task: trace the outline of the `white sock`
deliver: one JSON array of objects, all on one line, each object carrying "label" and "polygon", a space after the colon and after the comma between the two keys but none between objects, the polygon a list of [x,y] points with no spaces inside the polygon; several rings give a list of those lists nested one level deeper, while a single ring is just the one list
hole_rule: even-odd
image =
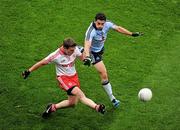
[{"label": "white sock", "polygon": [[109,97],[109,98],[112,102],[113,98],[114,100],[115,98],[112,93],[112,88],[110,83],[108,82],[107,84],[103,84],[103,87]]}]

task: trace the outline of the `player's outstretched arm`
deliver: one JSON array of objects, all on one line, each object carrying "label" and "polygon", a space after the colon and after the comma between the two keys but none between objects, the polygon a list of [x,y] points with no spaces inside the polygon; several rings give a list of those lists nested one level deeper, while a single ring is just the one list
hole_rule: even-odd
[{"label": "player's outstretched arm", "polygon": [[29,76],[31,72],[41,67],[42,67],[42,66],[47,64],[47,61],[44,59],[38,62],[28,69],[22,72],[22,75],[25,80],[28,76]]},{"label": "player's outstretched arm", "polygon": [[116,26],[114,29],[118,32],[123,34],[131,36],[132,34],[133,33],[124,28],[120,26]]},{"label": "player's outstretched arm", "polygon": [[114,29],[118,32],[123,34],[135,37],[140,36],[142,36],[144,34],[140,32],[131,32],[128,30],[120,26],[116,26]]}]

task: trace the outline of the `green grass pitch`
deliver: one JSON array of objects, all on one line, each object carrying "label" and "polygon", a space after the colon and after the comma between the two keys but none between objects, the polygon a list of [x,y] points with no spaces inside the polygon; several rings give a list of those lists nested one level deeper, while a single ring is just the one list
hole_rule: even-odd
[{"label": "green grass pitch", "polygon": [[[53,130],[57,129],[62,130],[180,130],[180,23],[180,2],[176,0],[88,0],[2,0],[0,2],[0,99],[0,130],[12,129],[21,130],[21,129],[48,130]],[[81,45],[83,45],[85,32],[87,28],[97,12],[104,12],[111,21],[126,28],[131,31],[139,31],[144,32],[145,36],[135,38],[122,35],[110,30],[105,46],[104,61],[108,71],[110,81],[113,87],[114,95],[121,100],[121,105],[118,109],[114,109],[109,101],[107,96],[101,86],[99,76],[93,67],[87,67],[83,66],[82,62],[78,61],[76,65],[80,80],[82,89],[88,97],[99,103],[102,102],[107,106],[107,112],[104,116],[79,103],[76,108],[63,109],[59,110],[46,120],[42,119],[41,115],[46,105],[50,102],[57,102],[66,98],[66,93],[59,89],[55,77],[55,72],[54,65],[46,66],[32,73],[28,80],[23,80],[20,75],[23,70],[29,67],[46,56],[57,48],[64,38],[68,37],[72,37]],[[153,93],[152,101],[145,103],[140,102],[137,97],[138,91],[144,87],[149,87]]]}]

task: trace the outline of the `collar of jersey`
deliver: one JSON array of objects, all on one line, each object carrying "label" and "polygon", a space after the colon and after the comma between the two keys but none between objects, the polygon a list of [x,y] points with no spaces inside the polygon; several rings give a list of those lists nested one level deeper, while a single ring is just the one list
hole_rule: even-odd
[{"label": "collar of jersey", "polygon": [[97,28],[93,20],[92,26],[96,29],[94,30],[97,30]]},{"label": "collar of jersey", "polygon": [[59,53],[65,55],[64,48],[62,47],[59,48]]}]

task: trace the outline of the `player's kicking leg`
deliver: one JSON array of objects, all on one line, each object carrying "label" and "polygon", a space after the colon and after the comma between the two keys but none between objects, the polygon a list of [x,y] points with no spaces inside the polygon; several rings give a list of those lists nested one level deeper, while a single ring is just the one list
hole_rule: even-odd
[{"label": "player's kicking leg", "polygon": [[78,97],[74,95],[73,96],[71,92],[74,87],[70,88],[70,89],[66,91],[68,96],[68,100],[64,100],[56,104],[48,104],[47,108],[46,109],[42,115],[43,118],[49,117],[49,115],[53,112],[54,112],[58,109],[66,108],[70,107],[74,107],[78,102]]},{"label": "player's kicking leg", "polygon": [[109,81],[108,80],[107,71],[105,66],[103,62],[104,61],[101,61],[95,64],[94,65],[94,66],[98,72],[99,72],[103,87],[108,96],[112,103],[114,107],[118,107],[120,105],[120,101],[116,99],[114,95],[113,96],[112,87]]},{"label": "player's kicking leg", "polygon": [[87,98],[81,90],[77,87],[72,87],[74,88],[70,89],[72,91],[67,91],[68,95],[68,100],[61,101],[60,103],[54,104],[49,104],[46,109],[42,115],[43,118],[45,118],[49,117],[51,113],[56,111],[57,109],[68,108],[66,107],[71,107],[75,106],[78,102],[79,99],[83,104],[84,104],[94,109],[98,112],[102,113],[103,115],[105,112],[105,106],[102,104],[98,104],[94,103],[91,99]]},{"label": "player's kicking leg", "polygon": [[47,107],[45,111],[43,112],[42,117],[44,118],[49,117],[51,113],[57,111],[55,110],[64,108],[73,107],[77,104],[78,100],[77,96],[68,96],[68,100],[64,100],[56,104],[52,104],[52,103],[47,105]]},{"label": "player's kicking leg", "polygon": [[82,90],[77,87],[76,87],[72,90],[72,94],[77,96],[80,101],[84,104],[92,108],[93,109],[94,109],[98,112],[102,113],[103,115],[105,112],[105,106],[102,104],[97,104],[93,101],[85,96],[85,94],[81,91]]}]

